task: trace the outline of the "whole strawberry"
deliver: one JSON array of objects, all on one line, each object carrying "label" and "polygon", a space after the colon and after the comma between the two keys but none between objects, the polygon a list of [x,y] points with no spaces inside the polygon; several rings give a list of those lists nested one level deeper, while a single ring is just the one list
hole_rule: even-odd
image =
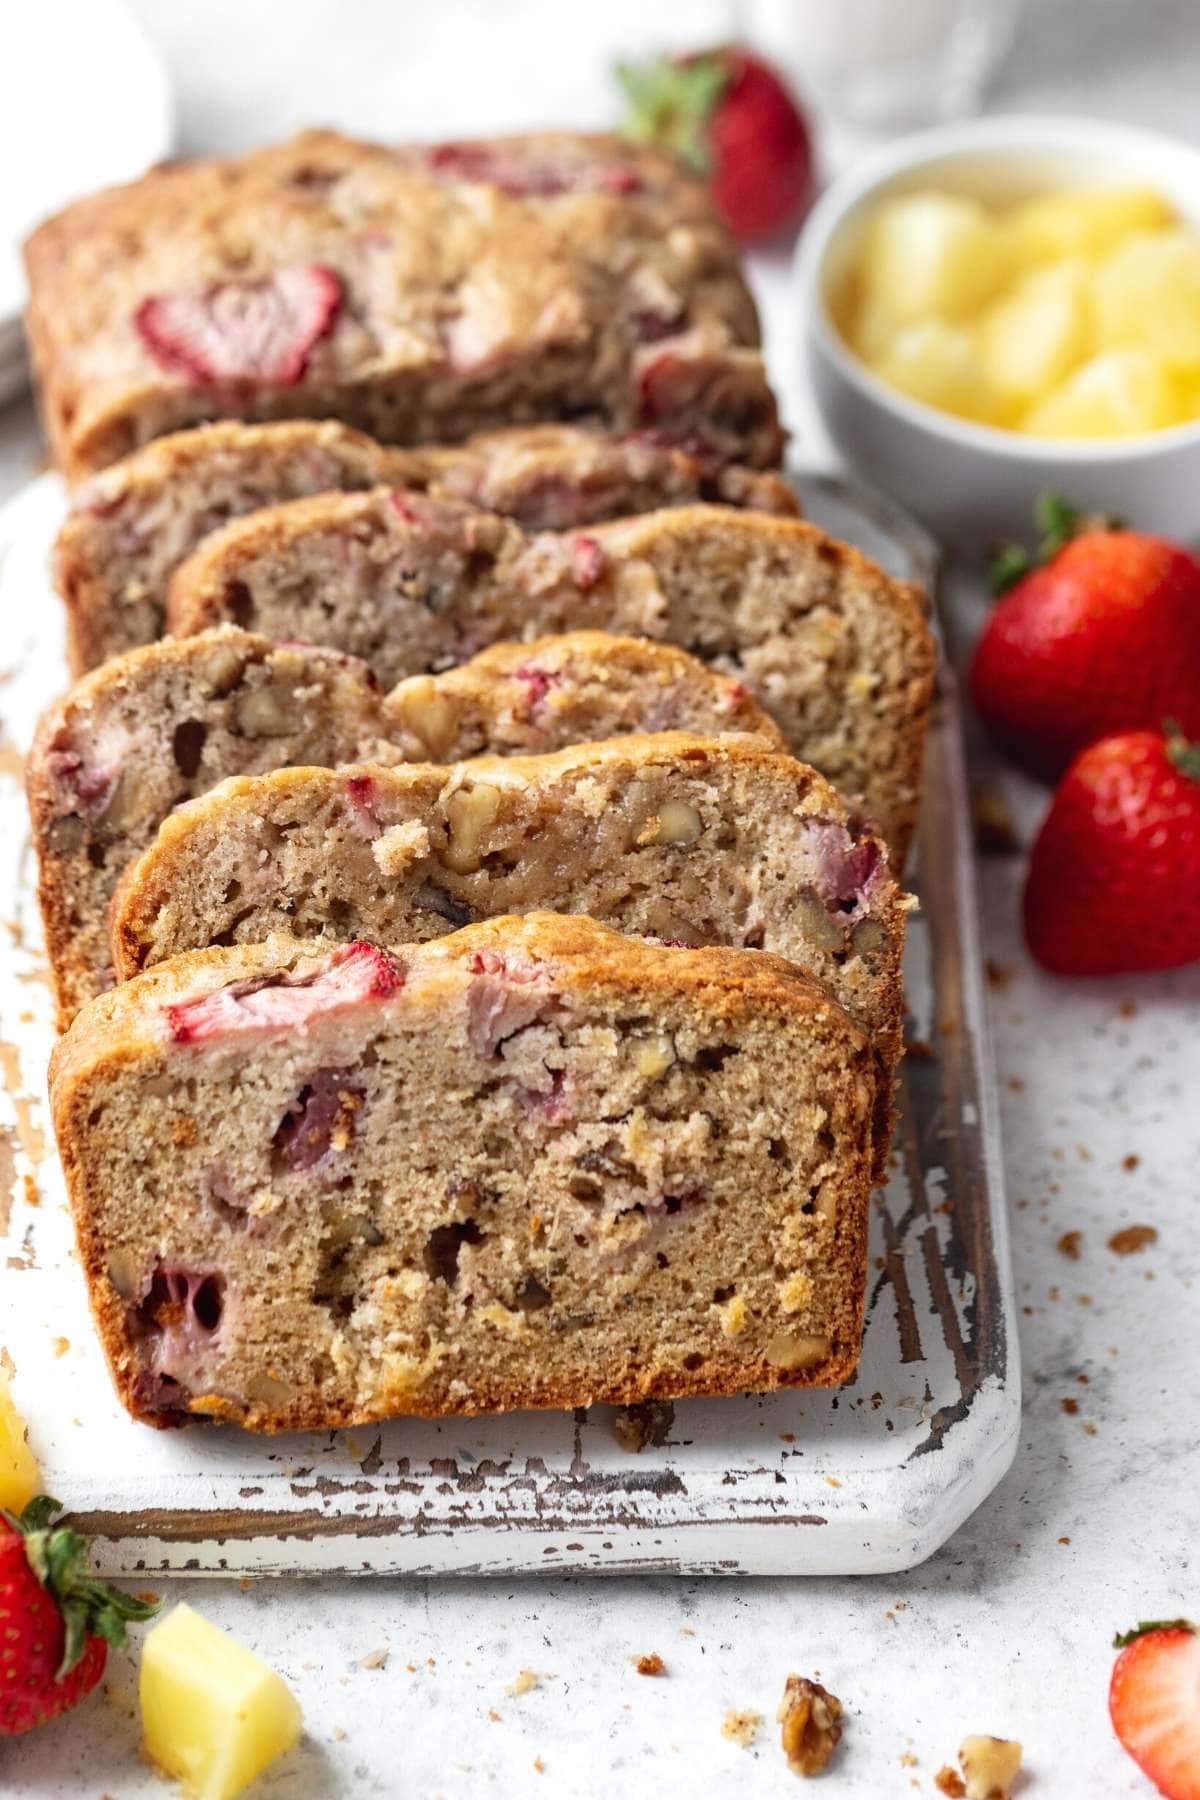
[{"label": "whole strawberry", "polygon": [[1166,1800],[1200,1800],[1200,1637],[1186,1620],[1144,1624],[1114,1640],[1121,1652],[1113,1668],[1109,1696],[1110,1717],[1118,1740]]},{"label": "whole strawberry", "polygon": [[1044,532],[1042,565],[1032,568],[1023,553],[1009,549],[998,567],[1000,583],[1007,589],[993,610],[977,645],[970,673],[970,693],[996,740],[1018,763],[1052,780],[1083,747],[1110,732],[1157,725],[1164,717],[1177,718],[1185,731],[1200,736],[1200,560],[1165,539],[1103,525],[1089,526],[1061,501],[1050,497],[1038,509]]},{"label": "whole strawberry", "polygon": [[813,186],[813,154],[807,123],[781,77],[770,65],[733,45],[679,58],[660,58],[641,64],[619,64],[617,74],[629,103],[626,136],[670,150],[707,181],[712,197],[736,236],[744,242],[763,237],[793,222],[807,205]]},{"label": "whole strawberry", "polygon": [[85,1566],[86,1540],[67,1528],[50,1528],[50,1520],[61,1504],[43,1495],[30,1501],[19,1519],[6,1512],[0,1513],[0,1736],[16,1736],[67,1711],[96,1686],[104,1669],[109,1646],[122,1644],[126,1621],[149,1619],[157,1608],[98,1582]]},{"label": "whole strawberry", "polygon": [[1031,952],[1044,967],[1063,975],[1100,975],[1175,967],[1200,960],[1200,745],[1189,744],[1173,725],[1166,730],[1127,732],[1106,737],[1077,756],[1060,784],[1032,851],[1024,897],[1025,932]]}]

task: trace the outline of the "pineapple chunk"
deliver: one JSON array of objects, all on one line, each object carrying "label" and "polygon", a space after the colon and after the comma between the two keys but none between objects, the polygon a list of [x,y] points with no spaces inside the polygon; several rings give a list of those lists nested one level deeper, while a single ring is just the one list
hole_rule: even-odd
[{"label": "pineapple chunk", "polygon": [[861,265],[863,307],[887,310],[897,326],[928,317],[960,321],[976,314],[998,289],[1011,271],[1005,228],[972,199],[930,192],[910,194],[881,205],[868,227]]},{"label": "pineapple chunk", "polygon": [[1118,248],[1096,273],[1095,304],[1097,342],[1101,347],[1131,343],[1146,344],[1174,366],[1200,367],[1200,237],[1190,231],[1180,229],[1136,235]]},{"label": "pineapple chunk", "polygon": [[1168,367],[1150,351],[1139,346],[1105,351],[1077,369],[1063,384],[1036,404],[1023,421],[1023,430],[1034,435],[1066,437],[1117,437],[1156,430],[1180,422],[1184,415],[1182,397]]},{"label": "pineapple chunk", "polygon": [[187,1605],[179,1604],[146,1634],[141,1661],[140,1700],[146,1748],[151,1758],[168,1774],[178,1778],[195,1800],[230,1800],[298,1739],[303,1725],[299,1706],[281,1677],[233,1639]]},{"label": "pineapple chunk", "polygon": [[1086,265],[1078,258],[1051,264],[1031,272],[1010,295],[1000,300],[985,314],[980,327],[980,357],[985,376],[1007,408],[1017,413],[1060,384],[1074,367],[1085,359],[1089,351],[1090,311]]},{"label": "pineapple chunk", "polygon": [[1133,186],[1125,188],[1094,188],[1066,189],[1038,196],[1013,211],[1010,220],[1011,240],[1019,259],[1029,264],[1075,256],[1097,259],[1109,253],[1125,237],[1135,232],[1156,230],[1173,223],[1174,213],[1164,197],[1149,187]]},{"label": "pineapple chunk", "polygon": [[26,1440],[25,1426],[13,1403],[6,1378],[0,1372],[0,1506],[19,1515],[31,1498],[40,1491],[40,1476],[38,1466]]},{"label": "pineapple chunk", "polygon": [[968,329],[938,320],[929,320],[908,325],[895,334],[884,353],[871,364],[877,374],[899,390],[926,404],[968,419],[987,420],[995,417],[973,335]]}]

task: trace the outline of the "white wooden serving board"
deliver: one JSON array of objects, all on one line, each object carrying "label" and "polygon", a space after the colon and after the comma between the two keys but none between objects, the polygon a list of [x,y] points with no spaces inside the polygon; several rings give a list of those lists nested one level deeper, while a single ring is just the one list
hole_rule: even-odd
[{"label": "white wooden serving board", "polygon": [[[921,899],[906,970],[911,1029],[934,1053],[909,1059],[894,1175],[873,1209],[866,1344],[857,1380],[841,1391],[675,1403],[664,1441],[631,1454],[615,1440],[612,1408],[433,1422],[399,1419],[382,1427],[265,1439],[215,1425],[161,1432],[133,1423],[115,1402],[91,1322],[43,1096],[53,1029],[19,766],[38,712],[65,684],[59,605],[46,580],[46,554],[64,504],[56,478],[44,476],[0,513],[0,1269],[0,1347],[49,1489],[95,1537],[103,1571],[502,1573],[578,1569],[837,1574],[903,1570],[930,1555],[976,1507],[1010,1465],[1020,1420],[1017,1345],[976,936],[976,911],[956,700],[944,684],[933,729],[916,883]],[[797,477],[808,514],[900,570],[931,579],[937,570],[926,540],[889,506],[820,477]]]}]

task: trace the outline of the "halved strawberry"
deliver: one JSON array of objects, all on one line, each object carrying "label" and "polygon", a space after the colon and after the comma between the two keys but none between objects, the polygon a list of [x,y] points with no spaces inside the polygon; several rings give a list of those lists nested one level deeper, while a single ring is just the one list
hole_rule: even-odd
[{"label": "halved strawberry", "polygon": [[255,978],[194,998],[168,1004],[164,1009],[167,1032],[176,1043],[194,1043],[231,1035],[305,1028],[309,1019],[370,1000],[388,998],[404,986],[405,968],[384,950],[358,939],[338,946],[311,974],[293,979],[287,973]]},{"label": "halved strawberry", "polygon": [[1110,1716],[1116,1735],[1124,1748],[1167,1800],[1200,1800],[1200,1637],[1186,1620],[1145,1623],[1114,1641],[1122,1649],[1113,1669],[1109,1697]]},{"label": "halved strawberry", "polygon": [[207,287],[148,297],[138,308],[133,322],[144,344],[161,366],[200,385],[223,384],[292,385],[303,377],[313,347],[331,328],[343,299],[340,278],[327,267],[315,264],[287,266],[262,279],[215,283]]}]

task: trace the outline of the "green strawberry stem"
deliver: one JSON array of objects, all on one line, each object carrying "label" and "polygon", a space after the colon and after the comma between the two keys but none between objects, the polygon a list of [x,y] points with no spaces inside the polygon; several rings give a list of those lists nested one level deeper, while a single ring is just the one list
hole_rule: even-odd
[{"label": "green strawberry stem", "polygon": [[1113,1648],[1124,1648],[1142,1636],[1160,1631],[1183,1630],[1194,1634],[1197,1628],[1186,1618],[1160,1621],[1143,1621],[1128,1632],[1115,1634],[1113,1641]]},{"label": "green strawberry stem", "polygon": [[1021,544],[1005,543],[998,546],[990,566],[990,582],[993,595],[999,596],[1013,586],[1033,569],[1050,561],[1075,537],[1086,531],[1113,531],[1123,529],[1122,521],[1111,515],[1083,513],[1059,494],[1048,492],[1039,496],[1035,503],[1034,513],[1039,535],[1038,551],[1032,556]]},{"label": "green strawberry stem", "polygon": [[719,52],[678,61],[664,56],[640,63],[619,62],[614,71],[628,103],[628,112],[622,127],[623,135],[635,142],[649,144],[669,150],[701,177],[712,170],[707,125],[730,79],[730,70]]},{"label": "green strawberry stem", "polygon": [[4,1510],[0,1516],[24,1538],[26,1557],[35,1576],[52,1595],[64,1620],[64,1651],[55,1679],[61,1681],[81,1660],[88,1636],[98,1635],[115,1648],[124,1643],[126,1622],[148,1620],[158,1610],[157,1603],[147,1603],[96,1579],[85,1564],[88,1541],[67,1527],[50,1528],[52,1516],[62,1510],[61,1503],[46,1495],[32,1498],[19,1518]]},{"label": "green strawberry stem", "polygon": [[1166,753],[1169,761],[1185,777],[1200,782],[1200,742],[1191,742],[1184,735],[1181,727],[1177,721],[1168,719],[1163,722],[1163,730],[1166,741]]}]

